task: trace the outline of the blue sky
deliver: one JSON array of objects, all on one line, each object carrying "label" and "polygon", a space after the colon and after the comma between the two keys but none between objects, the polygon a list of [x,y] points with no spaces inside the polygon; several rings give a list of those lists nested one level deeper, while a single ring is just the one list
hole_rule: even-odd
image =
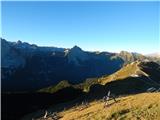
[{"label": "blue sky", "polygon": [[118,52],[122,50],[133,52],[137,52],[145,54],[150,53],[157,52],[160,46],[159,29],[160,8],[160,3],[156,2],[35,2],[2,2],[2,37],[10,41],[14,41],[21,40],[27,42],[45,46],[54,46],[61,47],[70,48],[76,45],[80,46],[82,49],[87,50],[96,51],[94,50],[105,51]]}]

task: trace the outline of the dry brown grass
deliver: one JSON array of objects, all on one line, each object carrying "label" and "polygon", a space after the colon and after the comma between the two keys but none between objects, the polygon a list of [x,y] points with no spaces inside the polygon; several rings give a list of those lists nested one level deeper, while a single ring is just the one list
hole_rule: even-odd
[{"label": "dry brown grass", "polygon": [[119,98],[117,99],[118,101],[117,103],[113,103],[113,101],[110,101],[111,105],[109,107],[105,108],[104,107],[104,103],[100,101],[95,101],[90,103],[90,106],[82,110],[79,109],[83,106],[74,107],[59,113],[60,116],[62,116],[61,120],[160,120],[160,93],[142,93],[144,94],[139,94],[126,97]]},{"label": "dry brown grass", "polygon": [[56,85],[55,86],[51,86],[46,88],[44,88],[38,91],[41,92],[54,93],[61,89],[65,88],[70,86],[76,89],[80,89],[84,92],[89,92],[91,86],[95,85],[96,84],[106,85],[108,83],[114,81],[123,80],[127,78],[131,77],[131,76],[136,74],[141,76],[142,75],[147,75],[146,73],[142,71],[138,65],[140,64],[140,61],[137,61],[133,62],[129,64],[128,64],[116,72],[112,74],[107,76],[103,76],[99,78],[91,78],[86,80],[82,83],[73,85],[68,83],[67,81],[62,81]]},{"label": "dry brown grass", "polygon": [[139,68],[138,66],[139,62],[137,61],[133,62],[129,64],[128,64],[121,69],[114,73],[106,77],[102,77],[98,79],[99,83],[102,83],[100,84],[104,85],[109,82],[118,80],[122,80],[128,77],[129,77],[134,74],[142,74],[142,72]]}]

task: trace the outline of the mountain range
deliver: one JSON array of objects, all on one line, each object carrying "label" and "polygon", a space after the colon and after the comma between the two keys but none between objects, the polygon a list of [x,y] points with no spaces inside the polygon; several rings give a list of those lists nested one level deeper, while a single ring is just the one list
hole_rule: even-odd
[{"label": "mountain range", "polygon": [[121,51],[120,53],[98,52],[83,51],[80,47],[76,46],[70,49],[66,48],[48,47],[43,47],[28,43],[19,41],[15,42],[10,42],[4,39],[1,39],[1,53],[2,60],[1,58],[2,82],[2,91],[6,92],[13,91],[11,92],[28,91],[32,91],[56,84],[63,80],[67,80],[69,83],[74,84],[81,83],[89,78],[96,78],[100,77],[104,75],[109,75],[115,72],[120,69],[125,65],[129,63],[133,62],[137,60],[153,60],[156,62],[160,62],[159,58],[155,58],[149,57],[136,53],[130,53],[126,51]]},{"label": "mountain range", "polygon": [[156,58],[160,58],[160,52],[156,52],[156,53],[147,54],[146,56],[155,57]]},{"label": "mountain range", "polygon": [[[100,52],[95,52],[85,51],[80,48],[81,47],[75,46],[71,48],[44,47],[19,41],[15,42],[11,42],[1,38],[1,75],[2,97],[2,118],[8,120],[17,120],[27,114],[35,111],[41,109],[47,109],[51,105],[59,105],[59,108],[52,108],[55,110],[61,111],[67,106],[69,108],[86,100],[91,103],[95,100],[101,100],[102,97],[106,95],[106,92],[110,90],[112,94],[113,92],[117,97],[119,96],[135,94],[142,93],[146,92],[149,88],[160,89],[160,80],[159,82],[160,74],[160,58],[151,55],[147,56],[134,52],[121,51],[120,53]],[[39,118],[42,116],[34,116],[38,113],[32,115],[26,119]],[[159,97],[156,95],[157,99]],[[129,100],[131,98],[126,98]]]},{"label": "mountain range", "polygon": [[[99,96],[101,97],[105,95],[107,90],[111,89],[112,91],[113,92],[118,95],[135,93],[144,92],[149,88],[151,87],[160,88],[160,79],[159,81],[160,75],[159,76],[160,70],[160,65],[154,62],[147,61],[143,61],[143,62],[138,60],[138,61],[133,62],[122,67],[121,69],[110,75],[106,75],[101,77],[92,79],[88,79],[82,83],[74,85],[67,82],[68,81],[63,81],[59,82],[59,84],[45,88],[39,90],[39,92],[54,93],[62,89],[69,87],[71,87],[75,89],[79,89],[88,94],[92,93],[92,91],[96,91],[91,95],[95,97],[92,98],[100,97]],[[100,95],[100,93],[102,94],[104,95]]]}]

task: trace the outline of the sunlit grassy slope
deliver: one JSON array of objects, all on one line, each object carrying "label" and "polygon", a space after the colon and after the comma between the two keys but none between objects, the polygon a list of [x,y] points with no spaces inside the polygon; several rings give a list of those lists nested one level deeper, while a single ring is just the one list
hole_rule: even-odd
[{"label": "sunlit grassy slope", "polygon": [[[104,76],[100,78],[94,79],[88,79],[83,83],[75,85],[70,85],[67,81],[63,81],[57,85],[49,88],[44,89],[41,91],[45,91],[53,93],[58,90],[63,88],[63,86],[68,86],[73,87],[77,89],[81,89],[86,92],[86,98],[82,99],[85,100],[91,101],[89,103],[89,107],[83,109],[82,110],[83,106],[79,104],[79,100],[72,102],[60,104],[55,106],[51,106],[51,108],[47,111],[57,111],[59,116],[61,120],[160,120],[160,93],[146,93],[146,90],[150,87],[154,87],[159,88],[159,77],[160,69],[159,65],[153,62],[146,62],[136,61],[125,66],[121,69],[113,74],[108,76]],[[104,109],[104,102],[102,102],[102,98],[108,90],[108,89],[112,91],[112,93],[116,94],[118,98],[117,99],[118,102],[114,103],[113,100],[109,101],[111,105]],[[39,117],[44,115],[44,111],[38,113]],[[49,115],[48,118],[43,120],[52,120]],[[33,113],[33,118],[36,118]],[[126,97],[122,97],[123,94]]]},{"label": "sunlit grassy slope", "polygon": [[[57,113],[58,118],[61,120],[160,120],[160,93],[141,93],[143,94],[129,95],[131,96],[121,97],[117,98],[117,102],[116,103],[111,100],[109,101],[110,105],[108,107],[104,107],[104,102],[101,101],[103,100],[94,101],[90,102],[88,107],[82,109],[83,107],[82,105],[74,106],[70,108],[66,108],[66,109],[62,111]],[[31,117],[35,120],[56,120],[51,117],[52,115],[44,119],[43,117],[36,118],[33,116]],[[57,109],[57,107],[53,107],[53,108],[47,110],[50,111],[56,111]],[[42,112],[38,112],[39,116],[44,116],[44,111]],[[22,120],[26,120],[30,119],[29,116],[27,116]]]},{"label": "sunlit grassy slope", "polygon": [[70,87],[71,85],[67,82],[69,81],[64,80],[60,82],[56,85],[45,88],[39,90],[38,92],[45,92],[50,93],[54,93],[63,88]]},{"label": "sunlit grassy slope", "polygon": [[150,84],[152,86],[157,85],[160,86],[160,84],[158,85],[158,84],[154,82],[154,79],[149,81],[141,78],[142,76],[145,77],[152,76],[156,76],[156,80],[159,81],[158,77],[159,78],[160,77],[158,72],[160,72],[159,65],[153,62],[148,62],[146,65],[146,62],[136,61],[126,65],[116,72],[112,74],[107,76],[103,76],[99,78],[91,78],[86,80],[82,83],[74,85],[70,84],[66,81],[62,81],[58,84],[50,87],[39,90],[39,92],[44,92],[53,93],[59,90],[70,86],[76,89],[81,89],[85,92],[89,92],[91,86],[95,85],[96,84],[106,85],[106,84],[114,81],[125,80],[123,79],[133,78],[129,81],[131,82],[134,82],[135,79],[138,79],[138,81],[142,81],[146,83],[146,84]]},{"label": "sunlit grassy slope", "polygon": [[45,92],[52,93],[56,92],[61,89],[71,86],[77,89],[81,89],[86,92],[88,92],[90,87],[95,84],[105,84],[112,81],[119,79],[121,79],[129,77],[130,75],[136,73],[134,72],[138,70],[137,64],[139,63],[135,62],[130,64],[129,64],[124,67],[120,70],[113,74],[108,76],[104,76],[100,78],[91,78],[86,80],[82,83],[74,85],[70,84],[66,81],[62,81],[60,82],[56,85],[41,89],[41,90],[38,91],[41,92]]},{"label": "sunlit grassy slope", "polygon": [[90,87],[91,86],[95,84],[99,84],[98,79],[96,78],[88,78],[90,79],[86,79],[83,83],[78,84],[74,84],[74,85],[67,82],[69,81],[64,80],[60,82],[56,85],[51,86],[46,88],[41,88],[43,89],[38,90],[38,92],[53,93],[57,92],[57,91],[68,87],[72,87],[76,89],[80,89],[85,92],[88,92]]},{"label": "sunlit grassy slope", "polygon": [[104,107],[104,103],[99,100],[100,101],[95,101],[90,103],[89,107],[82,110],[80,110],[82,106],[79,106],[71,108],[62,112],[58,113],[58,115],[62,117],[61,120],[160,120],[160,93],[142,93],[144,94],[140,94],[124,97],[122,97],[117,99],[118,101],[117,103],[113,103],[112,99],[110,102],[111,104],[109,107],[105,108]]}]

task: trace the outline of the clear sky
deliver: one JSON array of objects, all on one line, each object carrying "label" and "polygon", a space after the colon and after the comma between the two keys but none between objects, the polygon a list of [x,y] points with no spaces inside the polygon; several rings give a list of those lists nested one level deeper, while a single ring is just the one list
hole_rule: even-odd
[{"label": "clear sky", "polygon": [[160,44],[159,32],[160,12],[160,3],[156,2],[85,2],[35,2],[2,2],[2,37],[10,41],[14,41],[21,40],[27,42],[32,43],[43,46],[54,46],[59,47],[70,48],[76,45],[80,46],[82,49],[87,50],[95,51],[96,50],[103,51],[118,52],[122,50],[133,52],[137,52],[145,54],[156,52],[159,50]]}]

